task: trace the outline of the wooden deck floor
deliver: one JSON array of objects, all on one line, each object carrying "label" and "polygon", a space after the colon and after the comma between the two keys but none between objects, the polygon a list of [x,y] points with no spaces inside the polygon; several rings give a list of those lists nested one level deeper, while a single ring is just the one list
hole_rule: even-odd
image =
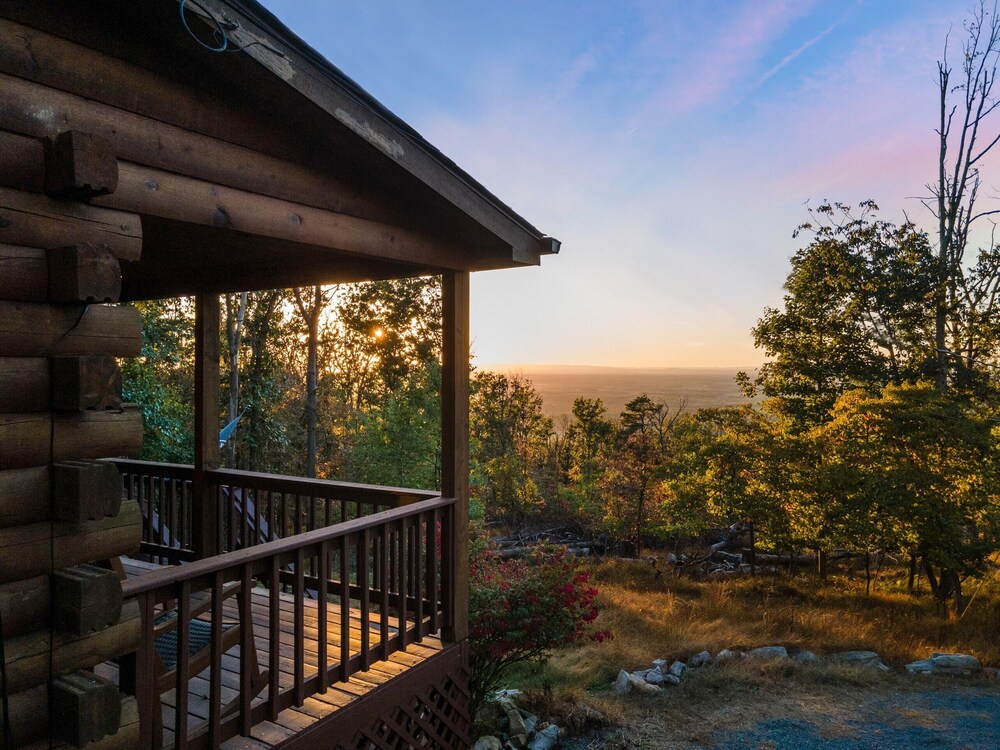
[{"label": "wooden deck floor", "polygon": [[[441,651],[442,645],[438,636],[430,636],[415,644],[408,644],[405,651],[392,654],[386,660],[373,663],[369,670],[355,674],[346,682],[335,682],[325,693],[306,698],[303,705],[282,711],[275,722],[265,721],[254,726],[250,737],[237,736],[222,744],[226,750],[262,750],[276,746],[369,691]],[[282,690],[294,684],[294,601],[291,594],[280,594],[280,666],[279,683]],[[259,666],[263,671],[269,663],[269,590],[255,587],[252,591],[253,628]],[[189,732],[195,732],[207,723],[209,684],[207,670],[189,681]],[[317,675],[318,641],[318,601],[305,599],[305,679]],[[224,705],[238,698],[240,650],[237,645],[223,656],[222,699]],[[340,607],[334,604],[327,604],[328,653],[334,658],[340,643]],[[170,690],[162,696],[164,728],[164,747],[172,747],[175,716],[174,690]],[[371,644],[379,643],[379,618],[373,613],[369,618]],[[356,611],[352,610],[350,639],[354,641],[360,637],[361,622]],[[236,600],[230,597],[224,604],[225,617],[238,619]],[[126,570],[130,575],[141,574],[143,566],[126,564]],[[260,704],[267,695],[267,687],[253,702]],[[390,636],[396,632],[394,619],[390,617]]]}]

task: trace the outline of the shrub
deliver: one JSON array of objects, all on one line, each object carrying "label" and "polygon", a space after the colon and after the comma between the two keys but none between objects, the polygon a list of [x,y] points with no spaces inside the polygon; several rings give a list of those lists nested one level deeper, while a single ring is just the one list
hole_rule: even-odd
[{"label": "shrub", "polygon": [[470,693],[474,711],[501,682],[514,665],[534,660],[545,660],[552,649],[567,646],[587,638],[600,641],[610,636],[607,632],[594,630],[593,623],[599,614],[598,591],[590,583],[588,574],[560,548],[540,550],[527,559],[502,559],[491,546],[487,545],[473,552],[471,563],[470,622],[471,668]]}]

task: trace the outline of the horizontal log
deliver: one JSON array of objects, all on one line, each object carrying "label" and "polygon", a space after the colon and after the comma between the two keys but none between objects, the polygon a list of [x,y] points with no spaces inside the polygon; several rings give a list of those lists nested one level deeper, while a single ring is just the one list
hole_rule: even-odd
[{"label": "horizontal log", "polygon": [[118,622],[122,607],[122,596],[121,583],[114,571],[88,564],[84,564],[53,572],[51,586],[53,594],[53,623],[56,630],[81,635],[105,628]]},{"label": "horizontal log", "polygon": [[42,195],[0,187],[0,243],[50,249],[84,243],[108,247],[114,256],[121,260],[138,260],[141,254],[142,240],[141,221],[135,214],[70,201],[58,200]]},{"label": "horizontal log", "polygon": [[122,379],[120,369],[115,359],[109,356],[92,355],[73,357],[56,357],[51,359],[52,387],[52,408],[58,411],[73,411],[118,409],[122,402]]},{"label": "horizontal log", "polygon": [[121,697],[117,685],[105,678],[83,669],[53,679],[51,687],[51,714],[54,739],[60,739],[81,748],[89,743],[117,732],[121,718]]},{"label": "horizontal log", "polygon": [[44,465],[51,461],[52,426],[50,414],[44,413],[30,413],[28,414],[0,414],[0,470],[4,470]]},{"label": "horizontal log", "polygon": [[54,464],[52,468],[52,520],[75,523],[112,517],[119,512],[122,495],[122,481],[120,472],[114,464],[106,461],[65,461]]},{"label": "horizontal log", "polygon": [[[48,684],[39,684],[27,690],[10,693],[6,712],[9,717],[11,733],[14,747],[25,746],[47,735],[49,731]],[[5,712],[0,710],[0,737],[4,736],[6,730],[3,717]],[[3,706],[3,696],[0,694],[0,706]],[[47,740],[43,746],[48,747]]]},{"label": "horizontal log", "polygon": [[50,510],[50,476],[48,465],[0,471],[0,528],[28,524],[49,519]]},{"label": "horizontal log", "polygon": [[45,249],[13,245],[0,244],[0,300],[43,302],[48,300],[48,263]]},{"label": "horizontal log", "polygon": [[130,307],[105,305],[59,306],[21,302],[0,301],[0,356],[9,356],[108,355],[118,357],[139,356],[142,344],[142,323],[138,311]]},{"label": "horizontal log", "polygon": [[53,420],[52,460],[56,462],[78,459],[90,459],[114,457],[124,457],[137,458],[141,452],[142,442],[142,417],[135,404],[124,404],[120,410],[88,411],[77,413],[55,413]]},{"label": "horizontal log", "polygon": [[41,357],[0,357],[0,413],[9,413],[44,412],[50,409],[51,388],[49,360]]},{"label": "horizontal log", "polygon": [[0,185],[17,189],[38,193],[43,192],[45,181],[45,162],[44,143],[40,138],[28,137],[0,130]]},{"label": "horizontal log", "polygon": [[138,457],[142,444],[142,417],[135,405],[127,404],[118,410],[26,414],[0,414],[0,470],[39,466],[52,462],[113,457]]},{"label": "horizontal log", "polygon": [[124,605],[118,624],[83,636],[76,636],[68,633],[52,635],[47,629],[9,639],[5,644],[8,688],[11,692],[18,692],[49,681],[50,675],[61,675],[80,669],[91,669],[96,665],[135,651],[141,634],[141,626],[138,603],[132,600]]},{"label": "horizontal log", "polygon": [[0,528],[0,583],[22,580],[83,563],[91,563],[134,553],[138,549],[142,534],[142,515],[135,501],[123,501],[118,516],[78,524],[43,522],[14,527]]},{"label": "horizontal log", "polygon": [[49,279],[48,297],[50,302],[61,303],[92,302],[117,302],[121,292],[121,273],[119,262],[108,248],[85,244],[80,244],[62,248],[55,248],[48,251]]},{"label": "horizontal log", "polygon": [[0,584],[0,618],[2,618],[2,637],[8,638],[32,632],[38,629],[40,625],[48,622],[50,607],[50,576],[42,575],[36,577],[4,584]]},{"label": "horizontal log", "polygon": [[51,139],[46,144],[46,161],[45,192],[53,197],[70,198],[76,200],[88,200],[96,196],[109,194],[115,191],[118,179],[117,160],[111,143],[101,136],[77,130],[66,130]]},{"label": "horizontal log", "polygon": [[192,223],[355,254],[360,256],[448,268],[464,267],[469,261],[467,248],[454,246],[408,229],[245,191],[128,162],[119,162],[119,188],[114,194],[95,199],[95,204],[156,217]]},{"label": "horizontal log", "polygon": [[[252,114],[222,107],[217,110],[218,127],[205,128],[206,113],[213,103],[184,87],[139,68],[130,68],[121,61],[33,30],[17,33],[18,25],[11,23],[9,28],[0,28],[0,69],[13,75],[0,75],[0,87],[6,94],[0,102],[0,127],[37,138],[53,137],[68,127],[106,137],[118,158],[274,197],[386,222],[413,210],[359,190],[341,178],[316,169],[316,152],[306,152],[299,143],[293,147],[302,154],[276,155],[275,150],[284,139],[269,134],[253,141],[245,137],[256,122]],[[72,70],[72,88],[78,95],[67,92],[66,82],[32,71],[34,81],[24,80],[23,67],[11,61],[11,54],[24,55],[25,33],[37,35],[31,46],[30,55],[39,55],[39,45],[52,50],[51,66]],[[116,79],[130,101],[100,103],[102,96],[114,95]],[[148,93],[140,106],[131,106],[139,89],[135,77],[145,78]],[[48,117],[31,116],[40,100],[45,102]],[[84,71],[93,76],[93,90],[87,88]],[[185,112],[197,113],[192,118],[177,117]],[[104,74],[96,75],[95,68],[104,68]],[[91,67],[82,61],[90,57]]]}]

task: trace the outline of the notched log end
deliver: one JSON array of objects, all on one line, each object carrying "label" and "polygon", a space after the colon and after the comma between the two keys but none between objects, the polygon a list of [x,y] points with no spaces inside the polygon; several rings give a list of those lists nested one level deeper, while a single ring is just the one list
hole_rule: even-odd
[{"label": "notched log end", "polygon": [[67,131],[46,142],[46,164],[45,191],[50,196],[85,201],[95,197],[115,192],[118,184],[118,170],[117,159],[110,142],[102,137],[78,131]]}]

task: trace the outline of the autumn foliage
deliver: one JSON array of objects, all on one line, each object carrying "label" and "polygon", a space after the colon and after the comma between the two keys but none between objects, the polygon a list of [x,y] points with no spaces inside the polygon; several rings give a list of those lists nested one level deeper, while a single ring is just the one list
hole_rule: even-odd
[{"label": "autumn foliage", "polygon": [[586,639],[601,641],[609,637],[608,632],[596,630],[594,623],[599,614],[598,590],[590,584],[590,575],[560,548],[539,550],[529,559],[502,559],[491,546],[474,553],[471,563],[470,624],[471,664],[471,694],[473,706],[478,706],[489,693],[497,688],[513,665],[546,658],[550,650],[568,646]]}]

